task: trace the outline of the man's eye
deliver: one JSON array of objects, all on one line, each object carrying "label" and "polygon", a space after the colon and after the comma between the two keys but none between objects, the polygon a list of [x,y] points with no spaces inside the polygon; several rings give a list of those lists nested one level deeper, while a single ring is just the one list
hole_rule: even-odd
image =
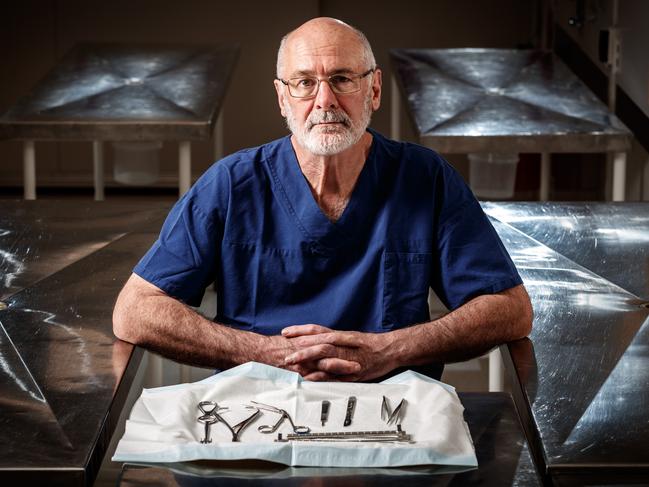
[{"label": "man's eye", "polygon": [[296,87],[301,88],[310,88],[314,86],[316,82],[314,79],[310,78],[302,78],[297,80],[296,81]]},{"label": "man's eye", "polygon": [[353,81],[349,77],[342,75],[335,75],[330,78],[331,82],[339,86],[352,83]]}]

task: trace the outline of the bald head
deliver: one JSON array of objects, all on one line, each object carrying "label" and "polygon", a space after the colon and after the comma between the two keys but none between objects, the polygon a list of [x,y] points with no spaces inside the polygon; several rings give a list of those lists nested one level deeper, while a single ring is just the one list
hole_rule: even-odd
[{"label": "bald head", "polygon": [[369,42],[363,33],[357,29],[337,19],[326,17],[319,17],[308,21],[282,38],[278,52],[276,74],[278,78],[286,76],[284,72],[286,58],[289,52],[295,55],[306,54],[315,47],[326,48],[334,50],[357,51],[360,63],[367,69],[375,67],[376,62]]}]

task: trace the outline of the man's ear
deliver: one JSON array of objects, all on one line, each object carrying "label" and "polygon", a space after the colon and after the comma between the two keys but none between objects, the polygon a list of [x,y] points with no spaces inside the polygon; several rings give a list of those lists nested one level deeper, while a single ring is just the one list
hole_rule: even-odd
[{"label": "man's ear", "polygon": [[381,103],[382,83],[382,72],[380,68],[376,68],[375,72],[373,73],[372,90],[372,106],[374,112],[379,109]]},{"label": "man's ear", "polygon": [[286,118],[286,114],[284,108],[285,96],[285,92],[283,83],[275,78],[274,83],[277,95],[278,103],[282,117]]}]

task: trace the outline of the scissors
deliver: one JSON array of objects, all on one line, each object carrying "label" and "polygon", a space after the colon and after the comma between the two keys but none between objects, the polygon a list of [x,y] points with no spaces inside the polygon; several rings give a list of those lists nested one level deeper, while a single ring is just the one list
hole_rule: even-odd
[{"label": "scissors", "polygon": [[254,408],[276,413],[281,415],[278,421],[273,425],[262,425],[258,427],[258,431],[262,433],[269,434],[275,432],[283,421],[283,420],[287,418],[295,434],[305,434],[310,432],[310,428],[306,426],[296,426],[289,415],[286,410],[277,408],[273,406],[250,400],[251,403],[255,404]]}]

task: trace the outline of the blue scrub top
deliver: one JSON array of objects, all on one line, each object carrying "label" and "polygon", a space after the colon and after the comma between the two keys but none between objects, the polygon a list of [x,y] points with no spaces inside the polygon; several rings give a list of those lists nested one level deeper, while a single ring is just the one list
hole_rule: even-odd
[{"label": "blue scrub top", "polygon": [[199,305],[206,287],[215,281],[217,293],[217,322],[268,335],[277,334],[288,325],[314,323],[340,330],[383,332],[429,320],[427,293],[430,286],[451,311],[476,296],[504,291],[522,282],[506,250],[469,188],[455,170],[434,151],[413,144],[391,141],[368,128],[374,140],[347,207],[337,222],[331,222],[319,208],[301,171],[289,137],[231,155],[209,168],[172,209],[156,242],[133,270],[136,274],[189,305]]}]

